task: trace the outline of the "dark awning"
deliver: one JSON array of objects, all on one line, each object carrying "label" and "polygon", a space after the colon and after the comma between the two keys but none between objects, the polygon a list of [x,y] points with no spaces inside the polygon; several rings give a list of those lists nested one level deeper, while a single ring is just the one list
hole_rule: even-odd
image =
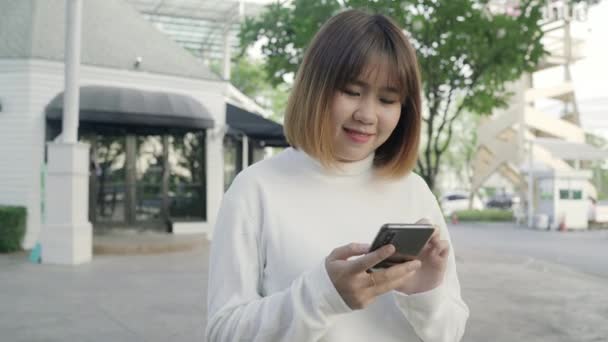
[{"label": "dark awning", "polygon": [[282,125],[271,120],[266,119],[260,115],[252,113],[229,103],[227,104],[226,121],[230,129],[228,133],[231,134],[239,133],[247,136],[252,139],[257,140],[265,146],[278,147],[284,147],[289,146],[285,138]]},{"label": "dark awning", "polygon": [[[83,122],[113,124],[135,126],[206,129],[214,126],[214,119],[207,109],[194,99],[188,96],[171,93],[146,91],[137,89],[100,86],[82,86],[80,90],[80,109],[79,120]],[[46,107],[46,117],[51,120],[61,120],[63,112],[63,93],[59,93]]]}]

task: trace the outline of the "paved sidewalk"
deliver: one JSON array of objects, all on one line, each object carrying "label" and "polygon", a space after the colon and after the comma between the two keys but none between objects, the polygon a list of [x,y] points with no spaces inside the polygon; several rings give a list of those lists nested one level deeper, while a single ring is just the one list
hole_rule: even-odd
[{"label": "paved sidewalk", "polygon": [[[205,302],[207,275],[208,243],[186,252],[137,256],[97,255],[92,263],[76,267],[39,265],[26,262],[26,254],[0,255],[0,340],[13,342],[26,341],[203,341],[206,311]],[[464,341],[495,342],[510,341],[587,342],[608,342],[608,280],[580,273],[567,268],[525,257],[506,256],[473,250],[460,250],[456,245],[458,266],[464,297],[472,312]]]},{"label": "paved sidewalk", "polygon": [[204,243],[203,247],[187,252],[152,255],[116,256],[103,255],[95,257],[92,263],[76,267],[33,264],[26,262],[26,254],[0,255],[0,341],[14,342],[53,341],[129,342],[142,341],[203,341],[206,312],[205,300],[207,277],[208,243]]}]

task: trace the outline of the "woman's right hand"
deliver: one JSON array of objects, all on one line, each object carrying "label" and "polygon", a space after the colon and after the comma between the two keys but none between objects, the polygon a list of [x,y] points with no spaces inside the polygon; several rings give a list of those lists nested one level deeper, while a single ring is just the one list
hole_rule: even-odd
[{"label": "woman's right hand", "polygon": [[[364,244],[351,243],[334,249],[326,259],[325,264],[326,269],[333,284],[347,305],[354,310],[365,308],[375,300],[378,296],[402,286],[420,267],[420,261],[416,260],[393,266],[389,268],[369,273],[366,271],[390,256],[396,251],[393,245],[387,245],[373,252],[367,253],[370,245]],[[348,260],[350,257],[362,256],[353,260]]]}]

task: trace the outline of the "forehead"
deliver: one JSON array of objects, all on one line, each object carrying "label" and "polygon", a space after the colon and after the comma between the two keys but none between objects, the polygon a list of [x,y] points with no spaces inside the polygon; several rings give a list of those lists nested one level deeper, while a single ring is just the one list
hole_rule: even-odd
[{"label": "forehead", "polygon": [[393,65],[388,60],[388,58],[381,57],[377,57],[371,59],[365,64],[360,73],[356,78],[357,81],[363,81],[368,84],[383,87],[398,88],[397,76],[390,70],[394,70]]},{"label": "forehead", "polygon": [[360,82],[379,88],[388,88],[399,93],[403,93],[403,80],[400,80],[395,61],[387,56],[385,55],[377,54],[373,56],[370,56],[362,66],[359,73],[353,73],[348,81],[349,82]]}]

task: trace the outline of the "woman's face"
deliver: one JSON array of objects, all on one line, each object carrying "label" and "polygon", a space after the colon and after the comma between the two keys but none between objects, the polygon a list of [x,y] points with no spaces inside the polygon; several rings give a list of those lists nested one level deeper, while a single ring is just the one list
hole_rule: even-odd
[{"label": "woman's face", "polygon": [[397,125],[401,112],[401,98],[397,90],[389,85],[389,69],[386,63],[367,67],[358,78],[341,89],[337,89],[331,104],[331,120],[334,131],[333,142],[335,159],[342,162],[351,162],[363,160],[367,157],[387,140]]}]

